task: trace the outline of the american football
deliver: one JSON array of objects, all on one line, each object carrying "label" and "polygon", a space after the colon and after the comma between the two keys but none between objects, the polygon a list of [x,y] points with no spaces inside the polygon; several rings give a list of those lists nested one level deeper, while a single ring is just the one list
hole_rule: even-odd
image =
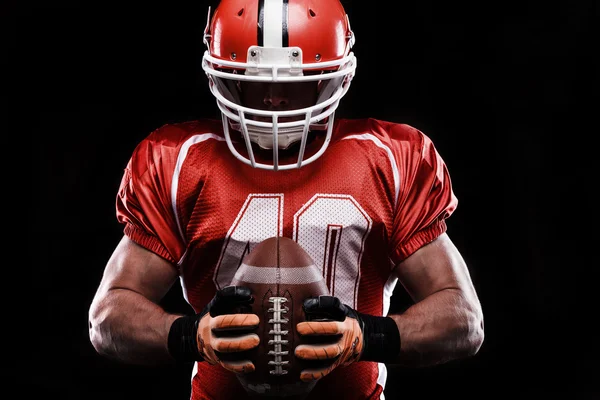
[{"label": "american football", "polygon": [[252,290],[254,301],[251,312],[256,314],[261,318],[257,333],[261,341],[258,347],[250,351],[249,357],[255,366],[255,372],[237,375],[247,392],[254,395],[302,398],[308,394],[314,386],[314,382],[305,383],[300,380],[300,370],[313,367],[309,363],[294,356],[294,349],[297,345],[310,342],[298,334],[295,328],[296,324],[305,320],[302,304],[304,299],[309,297],[330,294],[321,272],[301,246],[291,239],[283,237],[273,237],[260,242],[245,258],[230,284],[246,286]]}]

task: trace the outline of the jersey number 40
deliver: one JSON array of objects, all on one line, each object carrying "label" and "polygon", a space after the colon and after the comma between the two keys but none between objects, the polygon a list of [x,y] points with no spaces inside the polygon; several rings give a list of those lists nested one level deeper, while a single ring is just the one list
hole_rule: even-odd
[{"label": "jersey number 40", "polygon": [[[372,227],[372,219],[352,196],[336,194],[316,194],[293,215],[293,238],[310,256],[322,273],[326,281],[331,295],[337,296],[345,304],[355,308],[360,271],[360,265],[366,239]],[[284,223],[284,194],[249,194],[227,234],[213,279],[218,288],[226,286],[232,279],[244,256],[258,243],[270,237],[282,235]]]}]

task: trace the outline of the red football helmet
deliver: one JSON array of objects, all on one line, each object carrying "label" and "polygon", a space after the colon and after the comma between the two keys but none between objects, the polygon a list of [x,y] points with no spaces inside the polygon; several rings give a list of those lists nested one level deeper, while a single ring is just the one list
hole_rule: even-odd
[{"label": "red football helmet", "polygon": [[[339,0],[221,0],[212,17],[210,7],[203,41],[207,48],[203,57],[202,66],[208,77],[210,90],[215,97],[222,115],[225,137],[230,150],[237,158],[254,167],[275,170],[298,168],[311,162],[323,154],[329,143],[332,131],[334,114],[340,100],[348,90],[356,68],[356,59],[351,50],[354,43],[354,35],[350,27],[348,16]],[[240,88],[249,82],[285,85],[301,82],[313,82],[316,91],[314,104],[291,109],[292,102],[283,107],[252,107],[242,101]],[[324,139],[320,148],[304,158],[309,131],[324,131]],[[279,165],[279,150],[300,142],[297,162]],[[258,162],[254,156],[251,142],[256,143],[260,148],[273,150],[273,164]],[[232,140],[230,128],[240,133],[247,151],[240,152]]]}]

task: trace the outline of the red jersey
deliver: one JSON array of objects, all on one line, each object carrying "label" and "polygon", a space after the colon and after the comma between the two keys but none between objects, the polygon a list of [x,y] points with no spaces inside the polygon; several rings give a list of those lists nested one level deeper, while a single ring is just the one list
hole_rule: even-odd
[{"label": "red jersey", "polygon": [[[304,248],[322,271],[331,294],[360,312],[380,316],[387,315],[391,295],[397,280],[393,268],[422,246],[430,242],[446,230],[445,219],[451,215],[457,204],[446,165],[427,136],[412,126],[373,119],[337,119],[328,149],[315,161],[298,169],[274,171],[253,168],[236,159],[227,147],[220,120],[204,120],[164,125],[153,132],[136,147],[124,173],[116,204],[118,220],[124,224],[124,233],[137,243],[173,263],[180,276],[184,297],[197,313],[211,300],[217,289],[229,284],[242,259],[257,243],[276,235],[292,238]],[[382,399],[386,376],[385,364],[370,362],[358,362],[346,367],[340,367],[319,381],[311,394],[310,399]],[[246,394],[234,375],[220,366],[199,362],[194,365],[192,381],[192,399],[245,399]]]}]

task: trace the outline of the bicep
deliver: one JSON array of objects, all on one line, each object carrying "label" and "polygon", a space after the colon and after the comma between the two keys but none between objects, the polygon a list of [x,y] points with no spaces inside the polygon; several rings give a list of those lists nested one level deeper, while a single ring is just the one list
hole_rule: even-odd
[{"label": "bicep", "polygon": [[443,233],[432,242],[422,247],[402,262],[396,268],[396,274],[409,295],[417,302],[436,292],[447,289],[454,289],[459,290],[469,298],[476,300],[476,294],[464,259],[447,234]]},{"label": "bicep", "polygon": [[168,261],[137,244],[127,237],[123,236],[110,258],[107,264],[99,287],[97,296],[101,296],[111,290],[118,289],[127,289],[138,293],[157,303],[168,291],[178,277],[176,268]]}]

